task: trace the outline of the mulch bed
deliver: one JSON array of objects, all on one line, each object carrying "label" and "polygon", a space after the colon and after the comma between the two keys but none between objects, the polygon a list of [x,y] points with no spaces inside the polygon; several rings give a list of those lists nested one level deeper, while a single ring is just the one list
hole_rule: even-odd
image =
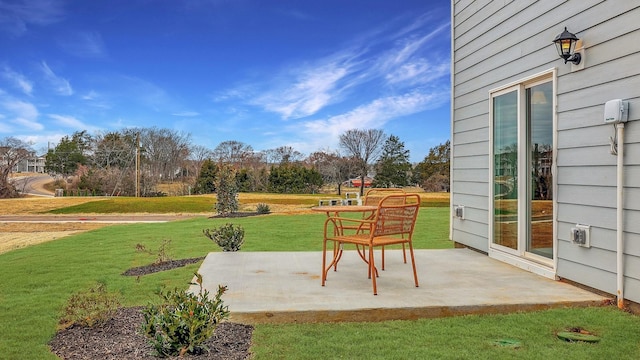
[{"label": "mulch bed", "polygon": [[196,258],[190,258],[174,260],[165,261],[160,263],[156,263],[139,267],[131,268],[121,274],[127,276],[140,276],[149,274],[173,269],[191,264],[196,263],[204,259],[206,257],[198,257]]},{"label": "mulch bed", "polygon": [[[49,344],[53,353],[63,359],[110,360],[158,359],[152,346],[147,343],[145,336],[139,333],[143,322],[142,307],[120,308],[113,318],[104,324],[92,327],[75,326],[59,331]],[[218,359],[222,360],[245,359],[250,355],[249,349],[253,330],[253,326],[228,322],[218,324],[214,334],[204,345],[210,350],[193,356],[188,354],[182,358],[203,360]],[[140,276],[172,269],[194,263],[204,259],[204,257],[168,261],[129,269],[122,275],[133,276]]]},{"label": "mulch bed", "polygon": [[[88,327],[74,326],[59,332],[49,344],[53,353],[63,359],[114,360],[159,359],[154,353],[153,347],[148,344],[144,335],[139,333],[143,320],[142,307],[119,309],[113,319],[100,326]],[[222,360],[239,359],[247,359],[250,355],[249,350],[253,328],[249,325],[227,322],[219,323],[213,336],[205,344],[210,351],[195,355],[186,354],[183,358],[189,359],[206,360],[218,359]]]},{"label": "mulch bed", "polygon": [[211,218],[238,218],[261,215],[257,212],[232,212],[234,213],[223,214],[225,215],[220,214],[208,217]]}]

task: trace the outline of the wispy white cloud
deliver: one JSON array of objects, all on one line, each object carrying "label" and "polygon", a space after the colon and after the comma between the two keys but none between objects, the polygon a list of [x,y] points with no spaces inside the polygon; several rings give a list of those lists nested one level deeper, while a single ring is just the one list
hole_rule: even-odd
[{"label": "wispy white cloud", "polygon": [[86,31],[80,31],[59,39],[58,44],[66,51],[75,56],[86,58],[101,58],[106,56],[106,50],[105,45],[100,34],[96,32]]},{"label": "wispy white cloud", "polygon": [[[391,97],[434,82],[448,82],[449,62],[447,55],[433,53],[430,42],[439,40],[439,36],[448,29],[448,23],[439,23],[432,18],[432,14],[426,14],[415,19],[407,25],[398,21],[392,21],[368,32],[347,43],[344,47],[326,56],[300,65],[290,64],[287,70],[269,78],[265,82],[247,85],[229,90],[222,96],[216,97],[217,101],[228,101],[234,97],[251,105],[258,106],[268,112],[278,114],[284,120],[300,119],[316,115],[330,106],[342,103],[345,99],[360,105],[364,101],[372,101],[377,97]],[[360,100],[348,97],[351,92],[359,94]]]},{"label": "wispy white cloud", "polygon": [[81,96],[82,100],[86,101],[89,105],[97,108],[106,109],[110,109],[111,106],[108,100],[101,94],[93,90],[92,90]]},{"label": "wispy white cloud", "polygon": [[20,117],[23,117],[31,119],[35,119],[38,117],[39,113],[36,107],[31,103],[18,100],[8,99],[10,100],[5,101],[3,105],[8,111],[12,112]]},{"label": "wispy white cloud", "polygon": [[200,115],[200,113],[193,111],[183,111],[181,112],[174,113],[171,115],[175,116],[182,117],[195,117]]},{"label": "wispy white cloud", "polygon": [[0,122],[0,133],[9,133],[13,130],[12,129],[7,123],[5,120],[6,118],[6,116],[2,114],[0,114],[0,120],[3,120],[1,121]]},{"label": "wispy white cloud", "polygon": [[30,0],[4,1],[0,1],[0,29],[1,29],[15,36],[19,36],[25,33],[28,29],[28,27],[33,25],[42,26],[58,22],[64,18],[63,2],[56,0]]},{"label": "wispy white cloud", "polygon": [[13,124],[18,125],[12,130],[33,130],[38,131],[44,128],[42,124],[38,122],[39,112],[35,105],[31,103],[11,98],[7,98],[2,100],[2,108],[11,115],[7,115],[7,119]]},{"label": "wispy white cloud", "polygon": [[385,77],[385,78],[389,84],[395,84],[402,83],[409,86],[425,84],[448,75],[450,70],[449,61],[435,62],[431,62],[423,58],[414,61],[405,63],[390,71]]},{"label": "wispy white cloud", "polygon": [[52,119],[60,126],[72,129],[79,130],[97,130],[101,128],[86,123],[72,116],[55,114],[48,114],[47,116]]},{"label": "wispy white cloud", "polygon": [[225,89],[216,93],[211,97],[214,102],[218,102],[220,103],[237,99],[241,100],[246,101],[254,97],[257,91],[256,86],[258,84],[242,84],[229,89]]},{"label": "wispy white cloud", "polygon": [[32,82],[28,80],[25,76],[11,69],[9,66],[5,65],[2,69],[0,73],[1,75],[19,89],[26,95],[31,95],[33,90],[33,86]]},{"label": "wispy white cloud", "polygon": [[300,142],[300,149],[310,151],[328,146],[337,148],[339,136],[349,129],[383,128],[386,124],[404,116],[411,115],[439,107],[449,99],[449,93],[448,88],[434,91],[417,90],[401,95],[378,98],[345,113],[318,120],[301,121],[289,130],[298,132],[302,130],[304,141]]},{"label": "wispy white cloud", "polygon": [[253,100],[254,104],[262,106],[265,110],[279,114],[285,119],[306,117],[314,114],[327,105],[333,102],[341,94],[340,81],[349,73],[348,64],[340,63],[328,63],[316,68],[302,68],[296,69],[292,75],[292,82],[286,85],[282,88],[272,89]]},{"label": "wispy white cloud", "polygon": [[39,132],[41,133],[28,133],[30,134],[15,136],[25,142],[30,144],[34,144],[33,149],[39,154],[46,154],[46,153],[50,146],[52,149],[60,140],[64,136],[68,136],[68,134],[49,133],[45,133]]},{"label": "wispy white cloud", "polygon": [[30,119],[18,117],[12,121],[16,124],[23,130],[40,131],[44,129],[44,126],[40,123],[36,121],[34,121]]},{"label": "wispy white cloud", "polygon": [[[449,28],[448,23],[445,23],[429,31],[425,34],[418,32],[414,34],[412,33],[395,41],[395,45],[390,49],[379,56],[375,63],[375,71],[383,75],[389,84],[399,84],[406,82],[406,86],[412,86],[427,83],[448,74],[449,70],[449,63],[448,59],[441,59],[442,55],[433,53],[428,51],[429,42]],[[404,29],[398,33],[406,35],[406,30]],[[414,24],[408,27],[413,28]]]},{"label": "wispy white cloud", "polygon": [[68,96],[73,95],[74,92],[68,80],[64,78],[57,76],[47,64],[44,60],[41,64],[41,69],[45,75],[45,79],[50,83],[56,93],[63,96]]},{"label": "wispy white cloud", "polygon": [[84,101],[85,100],[89,101],[97,99],[99,95],[96,91],[92,90],[90,91],[81,97]]}]

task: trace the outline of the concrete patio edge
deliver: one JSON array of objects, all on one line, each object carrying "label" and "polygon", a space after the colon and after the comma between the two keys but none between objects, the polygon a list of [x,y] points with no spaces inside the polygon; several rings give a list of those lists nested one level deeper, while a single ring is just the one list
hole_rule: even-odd
[{"label": "concrete patio edge", "polygon": [[470,315],[506,314],[520,312],[529,312],[560,308],[590,307],[603,306],[603,301],[593,301],[540,304],[511,304],[472,306],[458,306],[454,307],[442,306],[438,307],[377,309],[343,310],[336,311],[316,310],[304,311],[254,312],[232,313],[228,321],[246,324],[272,324],[295,323],[320,323],[343,322],[376,322],[394,320],[412,320]]}]

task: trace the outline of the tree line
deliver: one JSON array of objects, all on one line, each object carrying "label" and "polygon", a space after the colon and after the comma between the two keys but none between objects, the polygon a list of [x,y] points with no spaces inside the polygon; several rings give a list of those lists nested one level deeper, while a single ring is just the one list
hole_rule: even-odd
[{"label": "tree line", "polygon": [[[377,129],[351,129],[339,136],[339,150],[319,150],[306,156],[288,145],[256,152],[250,145],[234,140],[221,142],[213,149],[191,144],[190,134],[167,129],[153,127],[148,128],[132,128],[95,134],[81,131],[63,137],[54,148],[49,149],[45,157],[45,171],[57,178],[57,187],[80,189],[99,195],[160,196],[157,184],[166,183],[181,184],[180,194],[203,194],[216,192],[216,180],[225,168],[225,177],[230,170],[237,189],[242,192],[317,193],[323,186],[334,186],[339,194],[348,180],[373,175],[373,187],[400,187],[416,185],[428,191],[449,191],[449,141],[432,148],[424,160],[413,166],[409,160],[409,152],[399,138]],[[14,138],[5,138],[0,143],[0,197],[16,196],[11,190],[9,175],[17,162],[34,154],[28,144]],[[364,192],[364,180],[359,191]]]}]

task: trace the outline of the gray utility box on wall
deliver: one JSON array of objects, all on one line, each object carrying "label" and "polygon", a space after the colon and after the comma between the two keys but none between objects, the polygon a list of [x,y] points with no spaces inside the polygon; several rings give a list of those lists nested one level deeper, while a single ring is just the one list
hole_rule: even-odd
[{"label": "gray utility box on wall", "polygon": [[571,229],[571,239],[572,243],[580,246],[590,248],[590,226],[586,225],[576,224],[576,226]]}]

